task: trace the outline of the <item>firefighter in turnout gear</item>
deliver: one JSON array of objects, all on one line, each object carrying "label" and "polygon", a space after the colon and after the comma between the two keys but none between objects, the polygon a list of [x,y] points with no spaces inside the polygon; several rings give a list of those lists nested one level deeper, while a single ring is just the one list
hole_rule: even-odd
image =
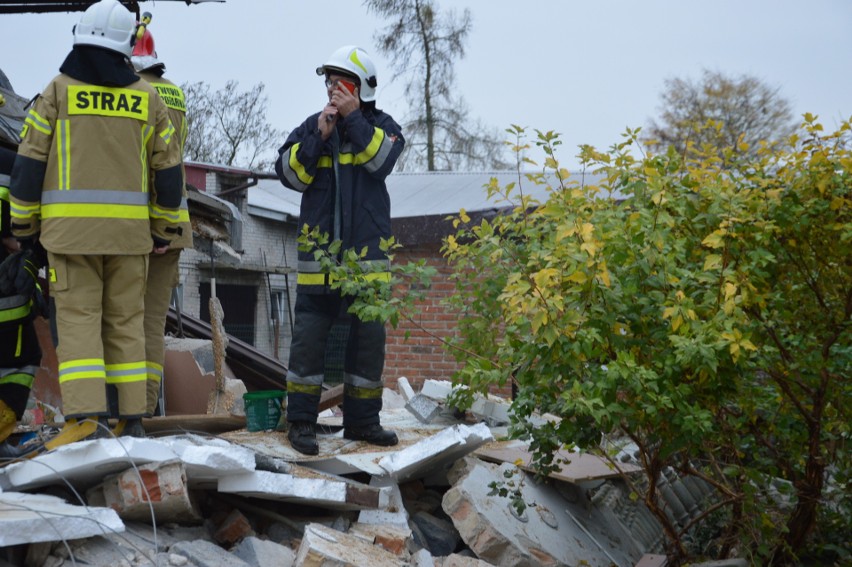
[{"label": "firefighter in turnout gear", "polygon": [[37,284],[37,266],[32,252],[21,252],[17,241],[12,235],[10,227],[9,186],[15,152],[0,146],[0,204],[2,208],[0,219],[0,234],[2,241],[0,248],[0,336],[0,443],[0,459],[19,457],[17,449],[5,442],[23,415],[37,370],[41,362],[41,352],[33,322],[41,292]]},{"label": "firefighter in turnout gear", "polygon": [[[180,235],[174,239],[165,254],[150,254],[149,267],[145,298],[145,332],[147,379],[147,415],[153,415],[157,408],[162,380],[165,349],[165,326],[172,290],[179,284],[179,260],[182,248],[192,248],[192,233],[187,206],[187,194],[184,186],[179,213]],[[188,130],[185,99],[182,89],[164,77],[165,66],[157,57],[154,40],[148,28],[151,18],[147,12],[142,22],[146,27],[143,36],[147,41],[138,41],[134,46],[131,61],[138,75],[156,89],[167,107],[170,119],[176,130],[178,138],[172,143],[179,143],[182,155]],[[156,186],[151,186],[152,193],[156,191]]]},{"label": "firefighter in turnout gear", "polygon": [[[316,72],[325,78],[328,101],[323,110],[310,116],[291,133],[279,151],[275,171],[284,186],[302,193],[299,220],[310,228],[316,227],[342,243],[341,249],[368,250],[363,260],[372,277],[389,278],[389,258],[380,248],[380,240],[391,237],[390,200],[385,183],[403,149],[404,141],[400,127],[391,116],[375,108],[376,83],[375,66],[364,50],[354,46],[346,46],[336,50]],[[350,323],[344,363],[343,437],[383,446],[395,445],[398,441],[395,432],[381,428],[379,414],[382,406],[385,330],[383,322],[364,322],[347,312],[354,299],[330,288],[327,273],[323,273],[310,252],[299,251],[294,328],[287,375],[288,401],[287,405],[288,437],[293,447],[304,454],[317,455],[316,422],[325,370],[324,366],[327,340],[333,324],[341,318]]]},{"label": "firefighter in turnout gear", "polygon": [[[147,414],[144,328],[144,293],[150,252],[163,253],[180,233],[179,212],[183,182],[178,134],[170,121],[167,108],[153,87],[133,73],[128,63],[136,30],[135,17],[116,0],[101,0],[89,6],[74,29],[74,45],[54,78],[35,102],[25,121],[10,186],[12,231],[26,249],[37,239],[48,252],[50,293],[55,302],[60,386],[66,423],[55,440],[56,444],[107,435],[106,420],[109,415],[108,390],[116,397],[117,418],[132,421]],[[149,190],[152,179],[156,191]]]}]

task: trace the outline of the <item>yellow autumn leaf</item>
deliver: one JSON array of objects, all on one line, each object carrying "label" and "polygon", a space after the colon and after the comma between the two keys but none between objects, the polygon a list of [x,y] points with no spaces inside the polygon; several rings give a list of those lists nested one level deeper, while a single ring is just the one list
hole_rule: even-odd
[{"label": "yellow autumn leaf", "polygon": [[583,243],[579,248],[584,251],[591,257],[595,256],[598,249],[596,242],[592,241],[588,241]]},{"label": "yellow autumn leaf", "polygon": [[465,209],[461,209],[459,215],[461,219],[464,223],[468,223],[470,221],[470,217],[467,214]]},{"label": "yellow autumn leaf", "polygon": [[583,223],[580,228],[580,235],[583,240],[586,241],[590,240],[593,235],[594,231],[594,225],[590,223]]},{"label": "yellow autumn leaf", "polygon": [[737,286],[734,284],[729,282],[724,285],[724,294],[726,299],[729,299],[735,295],[737,291]]},{"label": "yellow autumn leaf", "polygon": [[704,264],[703,270],[706,271],[714,270],[720,268],[722,264],[722,255],[712,254],[706,257]]},{"label": "yellow autumn leaf", "polygon": [[553,280],[557,274],[557,270],[553,268],[546,268],[541,270],[540,270],[532,275],[533,280],[539,288],[544,288],[548,287]]},{"label": "yellow autumn leaf", "polygon": [[728,232],[724,229],[718,229],[703,239],[702,244],[710,248],[714,248],[715,249],[724,247],[724,237]]},{"label": "yellow autumn leaf", "polygon": [[672,321],[672,330],[677,331],[679,327],[683,324],[683,319],[682,317],[679,313]]},{"label": "yellow autumn leaf", "polygon": [[584,272],[578,270],[572,273],[566,280],[580,284],[584,284],[589,280]]}]

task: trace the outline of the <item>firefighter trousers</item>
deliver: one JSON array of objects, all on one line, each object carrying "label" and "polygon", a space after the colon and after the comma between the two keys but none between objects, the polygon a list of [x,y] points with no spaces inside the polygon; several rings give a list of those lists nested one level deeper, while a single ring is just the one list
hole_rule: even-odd
[{"label": "firefighter trousers", "polygon": [[182,249],[169,249],[165,254],[150,254],[147,282],[144,301],[145,307],[144,323],[145,339],[145,352],[147,372],[147,398],[146,415],[154,415],[158,403],[163,373],[165,350],[165,327],[172,291],[179,283],[179,260]]},{"label": "firefighter trousers", "polygon": [[142,417],[146,411],[146,380],[144,324],[144,297],[149,255],[70,255],[49,253],[50,291],[55,301],[58,344],[59,379],[65,417],[108,416],[107,387],[114,388],[117,399],[116,418]]},{"label": "firefighter trousers", "polygon": [[35,374],[41,362],[41,352],[33,321],[31,302],[28,298],[18,295],[9,297],[0,298],[0,398],[15,414],[17,419],[20,420],[26,407]]},{"label": "firefighter trousers", "polygon": [[384,364],[386,331],[383,322],[365,322],[346,312],[353,299],[335,294],[316,294],[298,293],[295,308],[294,328],[287,374],[287,420],[316,422],[325,372],[328,338],[333,325],[337,320],[349,323],[349,331],[344,353],[344,380],[343,423],[345,427],[357,427],[379,423],[379,413],[382,407],[382,376]]}]

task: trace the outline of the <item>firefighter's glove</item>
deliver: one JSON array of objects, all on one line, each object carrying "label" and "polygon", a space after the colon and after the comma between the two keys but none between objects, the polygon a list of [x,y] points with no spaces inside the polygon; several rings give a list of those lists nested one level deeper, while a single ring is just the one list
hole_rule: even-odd
[{"label": "firefighter's glove", "polygon": [[36,255],[33,250],[29,249],[11,254],[0,265],[0,295],[6,297],[17,294],[31,297],[37,288],[38,268],[36,261]]}]

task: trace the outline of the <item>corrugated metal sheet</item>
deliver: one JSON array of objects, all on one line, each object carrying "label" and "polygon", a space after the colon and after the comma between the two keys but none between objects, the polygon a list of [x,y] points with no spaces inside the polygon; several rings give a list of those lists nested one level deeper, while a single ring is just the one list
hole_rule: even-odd
[{"label": "corrugated metal sheet", "polygon": [[[397,219],[430,216],[443,216],[456,213],[463,209],[469,212],[478,212],[504,208],[512,205],[495,197],[489,198],[486,191],[491,179],[495,178],[500,186],[504,187],[511,183],[516,183],[515,194],[520,190],[542,201],[548,198],[548,185],[558,187],[558,180],[552,174],[548,179],[548,184],[537,184],[527,179],[525,174],[508,171],[494,172],[452,172],[398,173],[390,175],[386,180],[391,200],[392,218]],[[263,179],[248,191],[250,206],[298,216],[301,193],[285,188],[277,179]],[[602,175],[572,173],[569,183],[597,184],[601,179]]]}]

